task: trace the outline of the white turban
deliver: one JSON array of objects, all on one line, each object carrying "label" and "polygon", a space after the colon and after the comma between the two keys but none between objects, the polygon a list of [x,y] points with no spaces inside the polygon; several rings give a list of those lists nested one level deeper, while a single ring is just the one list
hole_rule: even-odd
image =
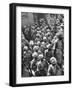
[{"label": "white turban", "polygon": [[33,49],[35,51],[39,49],[39,46],[34,46]]},{"label": "white turban", "polygon": [[32,55],[32,57],[38,57],[38,53],[36,52],[35,51]]},{"label": "white turban", "polygon": [[39,54],[38,59],[42,59],[43,58],[43,54]]},{"label": "white turban", "polygon": [[26,46],[25,45],[23,49],[25,50],[28,50],[28,47]]},{"label": "white turban", "polygon": [[34,43],[32,40],[29,42],[29,45],[32,45],[33,47]]},{"label": "white turban", "polygon": [[55,57],[51,57],[50,61],[52,64],[56,64],[57,62],[57,61]]}]

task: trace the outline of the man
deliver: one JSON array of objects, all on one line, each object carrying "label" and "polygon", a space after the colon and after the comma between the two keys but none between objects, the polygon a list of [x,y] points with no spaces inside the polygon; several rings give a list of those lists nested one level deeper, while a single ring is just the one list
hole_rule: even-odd
[{"label": "man", "polygon": [[48,62],[49,63],[50,63],[50,59],[53,55],[54,56],[52,51],[52,47],[50,47],[46,53],[46,59]]},{"label": "man", "polygon": [[46,61],[42,60],[42,61],[37,62],[37,71],[35,73],[36,76],[47,76],[48,67],[48,63]]},{"label": "man", "polygon": [[32,40],[31,31],[31,30],[30,26],[26,26],[25,29],[23,26],[22,31],[25,37],[28,41]]},{"label": "man", "polygon": [[37,52],[33,52],[32,55],[33,58],[30,63],[30,73],[31,71],[30,75],[33,76],[35,76],[36,68],[37,70],[37,64],[36,66],[38,54]]},{"label": "man", "polygon": [[63,45],[63,37],[59,35],[58,38],[59,39],[56,44],[55,57],[57,58],[57,62],[60,67],[61,68],[62,68],[63,60],[63,48],[64,50]]},{"label": "man", "polygon": [[51,57],[50,59],[50,63],[51,63],[49,66],[48,70],[47,75],[53,76],[57,75],[61,75],[62,73],[61,69],[60,68],[57,63],[57,61],[55,57]]}]

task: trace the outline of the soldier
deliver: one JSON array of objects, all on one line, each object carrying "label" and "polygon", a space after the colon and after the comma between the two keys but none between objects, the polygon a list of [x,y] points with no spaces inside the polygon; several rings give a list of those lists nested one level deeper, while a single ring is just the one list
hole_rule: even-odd
[{"label": "soldier", "polygon": [[42,54],[40,54],[38,58],[39,62],[38,60],[36,64],[37,65],[37,69],[35,73],[36,76],[47,76],[48,66],[48,62],[44,59]]},{"label": "soldier", "polygon": [[55,57],[51,57],[50,59],[50,63],[51,63],[49,66],[47,75],[53,76],[56,75],[61,75],[62,73],[61,69],[60,68],[57,63],[57,61]]},{"label": "soldier", "polygon": [[62,52],[63,48],[63,45],[62,40],[63,42],[63,37],[59,36],[58,35],[58,39],[59,39],[56,44],[55,57],[56,55],[58,66],[59,64],[60,68],[62,68],[63,58],[63,50]]}]

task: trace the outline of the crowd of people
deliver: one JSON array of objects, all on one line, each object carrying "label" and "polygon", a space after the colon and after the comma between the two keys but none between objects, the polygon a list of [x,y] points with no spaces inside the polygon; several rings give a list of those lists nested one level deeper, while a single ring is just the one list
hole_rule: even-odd
[{"label": "crowd of people", "polygon": [[58,15],[62,18],[59,18],[57,17],[54,24],[48,24],[44,18],[40,18],[38,21],[38,24],[36,21],[34,24],[30,25],[24,25],[22,28],[22,34],[21,38],[22,42],[21,40],[22,46],[21,44],[22,52],[22,77],[29,77],[46,76],[53,76],[64,75],[64,17],[60,15]]}]

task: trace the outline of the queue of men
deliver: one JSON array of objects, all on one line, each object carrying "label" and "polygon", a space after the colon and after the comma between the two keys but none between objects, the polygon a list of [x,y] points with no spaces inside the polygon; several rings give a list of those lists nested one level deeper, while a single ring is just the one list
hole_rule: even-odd
[{"label": "queue of men", "polygon": [[[57,22],[57,27],[55,30],[54,28],[52,29],[49,24],[47,24],[44,18],[40,18],[39,20],[39,24],[37,23],[32,24],[34,25],[24,25],[22,28],[22,46],[21,44],[22,48],[21,46],[22,50],[22,77],[30,77],[34,76],[32,77],[43,76],[53,76],[64,75],[64,22],[61,22],[59,21]],[[58,23],[59,22],[60,24],[59,26]]]}]

